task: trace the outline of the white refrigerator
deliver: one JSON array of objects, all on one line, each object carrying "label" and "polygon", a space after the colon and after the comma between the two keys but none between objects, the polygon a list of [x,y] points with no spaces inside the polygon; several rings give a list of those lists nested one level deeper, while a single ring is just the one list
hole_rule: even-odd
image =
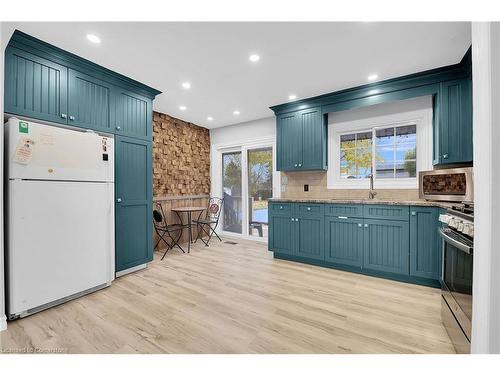
[{"label": "white refrigerator", "polygon": [[114,152],[113,138],[86,131],[79,131],[10,118],[5,126],[6,158],[6,256],[7,310],[9,320],[23,317],[110,285],[114,277]]}]

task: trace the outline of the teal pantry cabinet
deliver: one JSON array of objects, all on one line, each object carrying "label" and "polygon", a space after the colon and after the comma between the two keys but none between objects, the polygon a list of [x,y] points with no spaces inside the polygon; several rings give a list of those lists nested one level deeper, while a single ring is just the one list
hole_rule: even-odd
[{"label": "teal pantry cabinet", "polygon": [[326,169],[327,163],[326,144],[327,146],[327,127],[326,122],[320,107],[317,107],[284,114],[277,116],[277,169],[281,171],[293,171],[322,170]]},{"label": "teal pantry cabinet", "polygon": [[439,286],[441,256],[439,247],[438,228],[439,208],[401,205],[367,204],[317,204],[282,202],[272,202],[270,206],[269,250],[273,251],[276,258],[296,261],[415,283],[434,286]]},{"label": "teal pantry cabinet", "polygon": [[152,100],[161,92],[21,32],[15,31],[5,51],[5,113],[35,120],[46,121],[115,135],[115,249],[116,272],[125,271],[130,268],[152,261]]}]

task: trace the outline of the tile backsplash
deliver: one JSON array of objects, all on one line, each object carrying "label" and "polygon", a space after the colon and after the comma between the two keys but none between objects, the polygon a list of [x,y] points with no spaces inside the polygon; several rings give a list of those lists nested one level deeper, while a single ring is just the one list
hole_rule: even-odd
[{"label": "tile backsplash", "polygon": [[[316,198],[339,199],[360,199],[368,197],[368,189],[327,189],[327,173],[326,172],[282,172],[281,176],[286,178],[288,184],[282,186],[281,198]],[[377,194],[376,199],[410,200],[419,200],[419,194],[418,189],[376,189]],[[305,192],[304,187],[305,183],[309,185],[309,191]]]}]

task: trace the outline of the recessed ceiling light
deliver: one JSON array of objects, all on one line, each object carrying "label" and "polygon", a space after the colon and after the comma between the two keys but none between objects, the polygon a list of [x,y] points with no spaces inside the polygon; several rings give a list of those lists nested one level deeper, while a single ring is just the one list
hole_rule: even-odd
[{"label": "recessed ceiling light", "polygon": [[240,111],[236,110],[234,110],[233,113],[233,115],[239,115],[240,113]]},{"label": "recessed ceiling light", "polygon": [[179,105],[179,109],[182,111],[184,111],[188,108],[186,106],[182,105],[180,107]]},{"label": "recessed ceiling light", "polygon": [[213,121],[213,117],[209,116],[207,118],[208,121]]},{"label": "recessed ceiling light", "polygon": [[368,76],[368,80],[371,81],[376,81],[374,80],[378,79],[378,75],[376,74],[371,74]]},{"label": "recessed ceiling light", "polygon": [[93,34],[87,34],[86,36],[89,41],[93,43],[98,44],[101,42],[101,39],[97,36]]},{"label": "recessed ceiling light", "polygon": [[290,94],[288,97],[289,100],[293,100],[297,98],[297,95],[293,94]]},{"label": "recessed ceiling light", "polygon": [[253,54],[249,56],[249,60],[252,62],[258,62],[260,60],[260,56],[256,54]]},{"label": "recessed ceiling light", "polygon": [[184,89],[189,89],[191,88],[191,84],[188,82],[184,82],[183,81],[182,86]]}]

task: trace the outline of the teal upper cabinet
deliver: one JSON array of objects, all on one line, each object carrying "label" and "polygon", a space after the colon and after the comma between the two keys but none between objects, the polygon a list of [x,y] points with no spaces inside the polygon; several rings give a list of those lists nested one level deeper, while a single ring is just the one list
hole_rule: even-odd
[{"label": "teal upper cabinet", "polygon": [[441,83],[440,90],[440,97],[439,110],[437,118],[438,120],[435,124],[434,161],[434,165],[443,164],[464,163],[471,162],[473,158],[472,129],[472,82],[470,78],[455,80]]},{"label": "teal upper cabinet", "polygon": [[295,113],[288,113],[277,117],[277,170],[283,171],[292,170],[297,170],[299,162],[302,158],[301,135],[301,126],[299,122],[299,116]]},{"label": "teal upper cabinet", "polygon": [[[468,163],[472,162],[472,96],[471,71],[472,63],[470,47],[460,62],[456,64],[369,84],[277,105],[270,107],[277,117],[277,169],[283,171],[308,170],[327,170],[327,122],[325,118],[328,113],[347,110],[424,96],[432,96],[434,112],[433,161],[434,165],[447,164]],[[301,142],[295,138],[299,132],[302,137]]]},{"label": "teal upper cabinet", "polygon": [[58,64],[16,48],[8,47],[5,52],[5,112],[42,120],[61,123],[67,123],[67,81],[68,69]]},{"label": "teal upper cabinet", "polygon": [[110,128],[111,98],[111,85],[80,72],[71,69],[69,70],[68,117],[68,124],[80,127],[93,129],[98,131],[113,132]]},{"label": "teal upper cabinet", "polygon": [[121,89],[117,89],[115,96],[115,130],[117,134],[125,135],[150,140],[152,136],[151,130],[152,118],[152,101],[149,99],[133,93],[129,91]]},{"label": "teal upper cabinet", "polygon": [[34,119],[66,124],[87,129],[119,134],[151,141],[152,133],[152,101],[159,91],[56,47],[16,30],[11,38],[5,52],[5,112]]},{"label": "teal upper cabinet", "polygon": [[410,275],[430,279],[439,280],[441,276],[441,255],[440,240],[437,229],[439,225],[438,219],[439,215],[439,208],[433,207],[410,207]]},{"label": "teal upper cabinet", "polygon": [[407,275],[409,274],[409,230],[408,222],[388,220],[365,219],[363,225],[365,232],[364,260],[363,267],[370,270]]},{"label": "teal upper cabinet", "polygon": [[320,107],[298,111],[299,123],[301,127],[301,135],[302,141],[300,145],[302,149],[302,158],[300,159],[298,169],[301,170],[324,170],[327,166],[327,125]]},{"label": "teal upper cabinet", "polygon": [[327,131],[326,124],[320,107],[282,114],[277,117],[277,169],[281,171],[291,171],[322,170],[326,169]]}]

